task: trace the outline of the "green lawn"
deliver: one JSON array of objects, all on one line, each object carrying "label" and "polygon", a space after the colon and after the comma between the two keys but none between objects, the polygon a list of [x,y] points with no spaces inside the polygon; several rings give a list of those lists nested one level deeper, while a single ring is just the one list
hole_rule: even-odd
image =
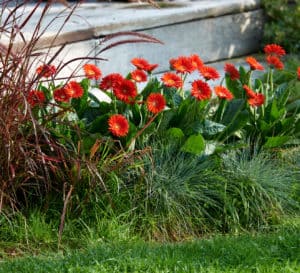
[{"label": "green lawn", "polygon": [[72,250],[61,253],[40,255],[36,257],[27,257],[2,260],[0,264],[0,272],[6,273],[11,272],[45,273],[60,272],[72,273],[113,272],[201,272],[220,272],[224,273],[231,272],[271,272],[277,273],[300,272],[300,219],[296,218],[292,224],[285,225],[270,233],[265,233],[224,236],[219,235],[204,239],[187,242],[175,243],[148,243],[135,241],[131,242],[120,242],[100,243],[88,248],[80,250]]}]

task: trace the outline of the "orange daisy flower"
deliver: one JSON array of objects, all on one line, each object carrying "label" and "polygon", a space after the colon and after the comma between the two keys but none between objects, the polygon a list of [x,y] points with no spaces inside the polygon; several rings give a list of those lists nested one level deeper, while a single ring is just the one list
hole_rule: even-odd
[{"label": "orange daisy flower", "polygon": [[40,104],[44,103],[46,99],[44,93],[41,91],[35,90],[31,90],[28,94],[27,99],[28,103],[33,107],[38,104]]},{"label": "orange daisy flower", "polygon": [[158,67],[158,64],[149,64],[145,69],[146,72],[151,73],[152,73],[152,71]]},{"label": "orange daisy flower", "polygon": [[168,62],[170,62],[171,69],[173,69],[178,73],[190,73],[194,71],[195,69],[195,68],[192,62],[191,58],[185,56],[181,56],[176,59],[172,59]]},{"label": "orange daisy flower", "polygon": [[220,76],[218,72],[215,68],[208,66],[202,66],[199,70],[200,74],[207,80],[215,80],[219,78]]},{"label": "orange daisy flower", "polygon": [[56,71],[56,67],[53,65],[49,65],[45,64],[40,66],[36,69],[36,73],[42,77],[48,78],[55,75]]},{"label": "orange daisy flower", "polygon": [[108,128],[111,133],[115,136],[119,137],[123,137],[127,135],[129,130],[129,123],[125,116],[124,116],[120,114],[115,114],[110,117],[108,121]]},{"label": "orange daisy flower", "polygon": [[64,87],[66,94],[71,98],[79,98],[83,96],[84,91],[80,84],[75,81],[71,81]]},{"label": "orange daisy flower", "polygon": [[132,64],[138,69],[143,70],[149,73],[151,73],[154,69],[158,67],[158,64],[151,64],[146,60],[143,58],[133,58],[131,61]]},{"label": "orange daisy flower", "polygon": [[146,82],[147,80],[147,74],[142,70],[141,70],[138,69],[133,71],[129,74],[131,75],[131,79],[135,81],[136,82]]},{"label": "orange daisy flower", "polygon": [[205,82],[201,80],[197,80],[192,83],[191,95],[197,99],[197,100],[201,100],[210,99],[211,95],[211,90],[208,84]]},{"label": "orange daisy flower", "polygon": [[247,85],[243,85],[243,89],[245,90],[248,97],[254,97],[256,94],[256,92],[255,92],[249,87]]},{"label": "orange daisy flower", "polygon": [[102,90],[106,90],[113,89],[117,87],[121,84],[124,79],[122,75],[118,73],[113,73],[108,75],[104,77],[103,76],[101,83],[99,84],[99,88]]},{"label": "orange daisy flower", "polygon": [[281,57],[285,55],[286,53],[284,49],[279,45],[275,44],[269,44],[264,47],[264,52],[269,55],[274,55],[278,57]]},{"label": "orange daisy flower", "polygon": [[265,99],[265,96],[263,94],[254,92],[253,90],[246,85],[243,85],[243,87],[246,92],[248,99],[248,103],[249,105],[254,107],[256,106],[260,106],[264,103]]},{"label": "orange daisy flower", "polygon": [[165,72],[161,78],[162,82],[168,87],[181,88],[183,86],[183,82],[181,78],[181,77],[174,73],[170,72]]},{"label": "orange daisy flower", "polygon": [[137,92],[135,84],[131,81],[127,79],[123,79],[123,81],[117,86],[113,89],[113,91],[116,97],[120,100],[126,103],[132,103],[137,95]]},{"label": "orange daisy flower", "polygon": [[85,76],[89,79],[96,80],[100,79],[101,75],[102,77],[102,73],[101,71],[98,67],[93,64],[85,64],[84,66],[83,64],[83,69],[85,73]]},{"label": "orange daisy flower", "polygon": [[232,100],[233,98],[233,94],[226,88],[222,86],[215,86],[214,89],[217,96],[221,99]]},{"label": "orange daisy flower", "polygon": [[192,64],[195,70],[197,69],[198,71],[204,64],[200,57],[196,54],[192,54],[190,57]]},{"label": "orange daisy flower", "polygon": [[297,75],[299,81],[300,79],[300,65],[297,69]]},{"label": "orange daisy flower", "polygon": [[267,63],[272,67],[277,68],[275,69],[282,70],[284,67],[284,65],[279,58],[280,57],[278,57],[274,55],[268,55],[266,58]]},{"label": "orange daisy flower", "polygon": [[241,77],[240,76],[239,72],[233,64],[229,63],[225,63],[224,67],[224,71],[228,74],[231,80],[237,80]]},{"label": "orange daisy flower", "polygon": [[253,97],[248,98],[248,102],[250,106],[255,107],[261,106],[263,103],[264,105],[265,97],[263,94],[259,93],[258,93]]},{"label": "orange daisy flower", "polygon": [[159,93],[152,93],[147,97],[147,101],[146,102],[148,110],[152,113],[155,114],[160,112],[163,111],[166,105],[166,101],[164,97],[164,96]]},{"label": "orange daisy flower", "polygon": [[53,95],[54,99],[59,102],[69,102],[71,98],[68,93],[67,93],[65,88],[61,88],[54,90]]},{"label": "orange daisy flower", "polygon": [[248,57],[247,56],[246,61],[249,65],[252,71],[253,70],[264,70],[264,67],[253,57]]}]

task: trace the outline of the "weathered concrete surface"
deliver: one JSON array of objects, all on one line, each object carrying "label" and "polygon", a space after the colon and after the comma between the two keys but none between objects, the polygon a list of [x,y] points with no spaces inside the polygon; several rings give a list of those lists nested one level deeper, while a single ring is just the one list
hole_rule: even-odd
[{"label": "weathered concrete surface", "polygon": [[237,56],[242,56],[258,50],[261,38],[263,22],[262,21],[263,15],[261,10],[247,12],[211,18],[190,21],[159,27],[148,29],[142,32],[153,36],[164,42],[164,45],[156,44],[129,44],[116,47],[100,55],[110,60],[108,63],[100,62],[99,65],[105,73],[112,70],[121,73],[125,73],[132,69],[132,64],[130,67],[130,60],[134,57],[141,57],[145,58],[151,62],[159,64],[158,72],[164,71],[169,68],[169,59],[183,55],[189,55],[196,52],[202,58],[204,62],[211,62],[219,60],[231,58]]},{"label": "weathered concrete surface", "polygon": [[[53,5],[43,21],[42,28],[47,28],[39,42],[38,49],[45,51],[47,47],[52,46],[52,54],[58,49],[54,46],[68,44],[58,57],[58,61],[66,62],[73,58],[89,56],[95,57],[99,51],[109,44],[107,43],[100,45],[100,41],[107,35],[121,31],[133,31],[150,35],[161,40],[165,45],[140,43],[136,44],[127,44],[112,48],[102,53],[99,57],[108,58],[107,62],[102,61],[97,63],[105,75],[110,72],[128,73],[133,67],[129,62],[134,57],[144,57],[150,62],[159,64],[158,73],[167,70],[169,66],[168,59],[182,55],[189,55],[197,52],[205,62],[210,62],[247,54],[257,51],[262,34],[263,14],[260,8],[260,0],[200,0],[192,1],[169,2],[167,7],[158,9],[146,4],[102,2],[87,3],[80,5],[57,37],[58,31],[69,13],[61,4]],[[30,20],[24,30],[24,37],[29,38],[39,19],[39,11]],[[73,70],[79,62],[70,64],[63,73]],[[28,14],[32,9],[32,5],[27,5],[23,12]],[[118,39],[110,41],[115,43]],[[18,45],[16,41],[15,45],[16,49]]]},{"label": "weathered concrete surface", "polygon": [[[79,5],[76,9],[71,19],[64,27],[59,38],[56,38],[55,44],[86,40],[120,31],[142,30],[161,26],[168,25],[211,17],[215,17],[249,11],[259,9],[260,5],[260,0],[200,0],[196,1],[178,1],[170,2],[163,8],[158,9],[148,4],[124,3],[105,2],[95,3],[84,3]],[[46,46],[55,36],[59,28],[69,14],[70,10],[66,9],[61,5],[57,4],[52,6],[50,10],[44,19],[43,26],[47,26],[47,30],[44,36],[45,41],[40,46]],[[39,20],[39,11],[37,11],[35,16],[33,16],[27,25],[27,30],[30,33]],[[23,12],[28,13],[32,10],[32,5],[28,4]],[[42,4],[38,10],[42,10],[43,6]],[[54,22],[50,23],[54,17]]]}]

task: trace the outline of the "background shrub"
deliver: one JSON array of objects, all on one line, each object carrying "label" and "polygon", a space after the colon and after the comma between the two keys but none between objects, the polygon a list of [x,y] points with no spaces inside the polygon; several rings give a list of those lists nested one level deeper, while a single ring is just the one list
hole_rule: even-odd
[{"label": "background shrub", "polygon": [[263,0],[262,2],[267,18],[264,30],[264,35],[263,44],[276,43],[281,45],[290,53],[300,53],[300,24],[299,20],[300,16],[300,0]]}]

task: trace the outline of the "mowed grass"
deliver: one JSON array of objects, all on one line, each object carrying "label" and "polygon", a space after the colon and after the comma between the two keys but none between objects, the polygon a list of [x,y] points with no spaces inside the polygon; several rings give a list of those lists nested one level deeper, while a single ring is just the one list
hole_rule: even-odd
[{"label": "mowed grass", "polygon": [[115,272],[198,272],[220,272],[224,273],[231,272],[268,272],[277,273],[300,272],[300,218],[295,218],[292,224],[285,225],[272,232],[262,233],[225,236],[219,235],[187,242],[167,243],[155,243],[136,241],[115,242],[105,243],[101,242],[83,250],[71,250],[64,253],[47,254],[27,257],[2,260],[0,264],[0,272],[7,273],[13,272],[20,273],[33,273],[48,272],[70,273]]}]

